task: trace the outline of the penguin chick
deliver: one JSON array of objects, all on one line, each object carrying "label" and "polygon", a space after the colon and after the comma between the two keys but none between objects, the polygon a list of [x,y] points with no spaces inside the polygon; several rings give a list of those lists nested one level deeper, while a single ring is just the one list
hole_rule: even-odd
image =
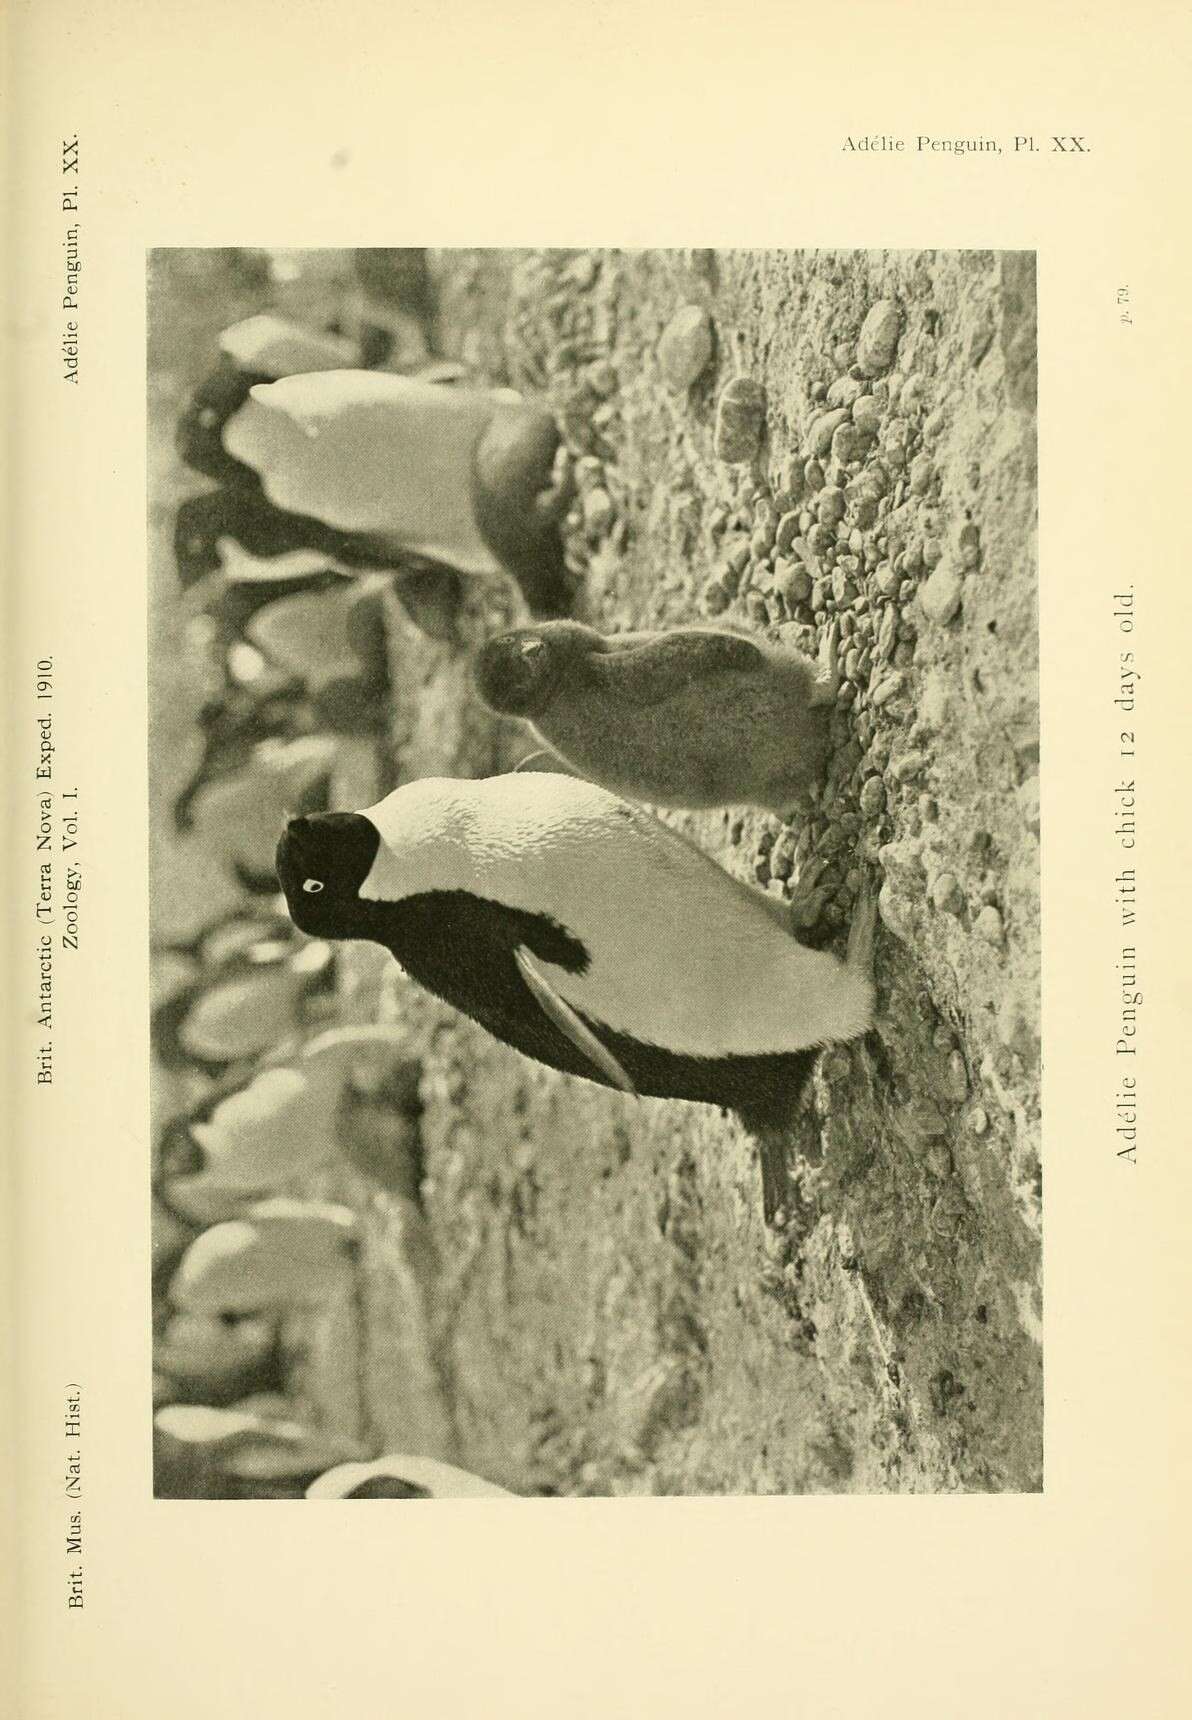
[{"label": "penguin chick", "polygon": [[491,576],[503,570],[516,580],[535,614],[560,614],[570,606],[557,521],[534,504],[549,487],[560,434],[546,410],[484,391],[450,387],[383,372],[337,369],[255,384],[222,426],[222,446],[235,474],[245,468],[257,477],[269,502],[290,515],[311,515],[333,531],[352,534],[379,556],[417,555],[472,575]]},{"label": "penguin chick", "polygon": [[456,1467],[427,1457],[392,1454],[369,1462],[347,1462],[327,1471],[309,1486],[305,1495],[309,1499],[513,1497],[507,1490]]},{"label": "penguin chick", "polygon": [[609,1087],[728,1106],[751,1120],[786,1116],[821,1044],[862,1035],[870,1024],[873,998],[867,938],[857,938],[848,964],[796,942],[783,904],[728,875],[704,853],[644,810],[585,780],[531,772],[476,781],[425,779],[405,785],[363,813],[333,813],[292,819],[277,849],[278,874],[294,924],[313,937],[374,940],[388,949],[412,978],[530,1058]]},{"label": "penguin chick", "polygon": [[481,699],[496,713],[524,718],[565,765],[610,789],[656,805],[696,808],[727,804],[753,804],[783,817],[822,775],[826,762],[831,711],[838,684],[833,648],[829,645],[821,681],[813,665],[792,650],[729,629],[693,627],[664,632],[605,636],[576,622],[558,621],[507,631],[489,640],[475,656],[474,677]]}]

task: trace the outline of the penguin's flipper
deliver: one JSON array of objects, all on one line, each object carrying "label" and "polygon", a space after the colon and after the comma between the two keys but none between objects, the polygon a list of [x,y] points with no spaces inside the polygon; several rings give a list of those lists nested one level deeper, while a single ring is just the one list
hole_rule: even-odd
[{"label": "penguin's flipper", "polygon": [[589,672],[599,676],[603,657],[610,657],[610,683],[619,698],[637,706],[654,706],[690,690],[693,684],[715,677],[759,672],[769,661],[757,643],[742,634],[690,628],[656,636],[653,640],[609,653],[594,653],[588,660]]},{"label": "penguin's flipper", "polygon": [[636,1088],[621,1064],[587,1027],[578,1015],[549,984],[538,970],[523,946],[515,952],[515,962],[525,984],[546,1015],[574,1046],[598,1068],[610,1084],[627,1093],[636,1094]]}]

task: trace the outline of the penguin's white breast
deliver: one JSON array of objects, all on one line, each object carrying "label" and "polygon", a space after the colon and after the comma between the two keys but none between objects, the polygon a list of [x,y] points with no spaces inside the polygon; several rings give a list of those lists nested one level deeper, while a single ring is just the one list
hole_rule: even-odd
[{"label": "penguin's white breast", "polygon": [[461,889],[514,908],[548,916],[584,943],[591,967],[581,976],[536,957],[541,972],[566,1001],[589,1018],[652,1045],[695,1056],[749,1055],[794,1050],[858,1030],[849,1017],[853,982],[836,958],[801,947],[742,886],[652,816],[593,785],[570,777],[525,773],[470,783],[431,779],[400,789],[366,814],[382,834],[382,846],[361,895],[388,900],[430,889]]}]

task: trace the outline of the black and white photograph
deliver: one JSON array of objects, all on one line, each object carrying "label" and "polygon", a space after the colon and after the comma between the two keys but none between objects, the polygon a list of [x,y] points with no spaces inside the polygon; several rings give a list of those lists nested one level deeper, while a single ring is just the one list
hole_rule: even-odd
[{"label": "black and white photograph", "polygon": [[153,1485],[158,1497],[211,1500],[670,1495],[1033,1493],[1042,1489],[1039,776],[1035,254],[1028,250],[826,250],[153,248],[147,256]]}]

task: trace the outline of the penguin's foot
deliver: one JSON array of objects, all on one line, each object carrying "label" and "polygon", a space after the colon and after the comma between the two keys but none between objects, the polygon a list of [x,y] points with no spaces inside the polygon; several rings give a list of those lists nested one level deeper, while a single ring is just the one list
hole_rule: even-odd
[{"label": "penguin's foot", "polygon": [[838,622],[833,621],[824,634],[819,653],[819,665],[820,673],[811,696],[811,704],[816,705],[832,704],[836,701],[843,677],[840,661],[839,644],[840,639]]},{"label": "penguin's foot", "polygon": [[831,894],[831,888],[819,883],[828,866],[827,859],[812,860],[803,868],[793,885],[793,891],[789,905],[790,925],[796,933],[808,930],[817,923]]},{"label": "penguin's foot", "polygon": [[877,894],[867,878],[863,877],[859,889],[850,927],[846,958],[848,966],[871,981],[874,974],[874,959],[877,916]]}]

